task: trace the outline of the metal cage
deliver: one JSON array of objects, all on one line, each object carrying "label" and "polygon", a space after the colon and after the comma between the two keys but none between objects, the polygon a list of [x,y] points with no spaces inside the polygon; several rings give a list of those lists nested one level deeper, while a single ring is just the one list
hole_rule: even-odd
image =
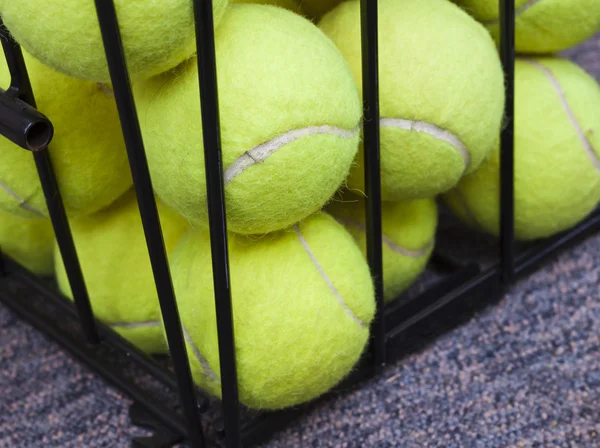
[{"label": "metal cage", "polygon": [[[194,8],[204,144],[211,244],[222,385],[222,401],[215,402],[196,389],[192,381],[142,138],[125,62],[115,7],[112,0],[95,0],[96,8],[152,267],[167,335],[171,358],[167,361],[146,356],[94,317],[68,222],[50,160],[52,124],[37,108],[21,50],[2,25],[0,36],[12,79],[10,88],[0,91],[0,133],[33,154],[58,244],[74,296],[74,306],[60,295],[54,285],[29,273],[5,255],[0,257],[0,300],[20,316],[51,337],[109,382],[130,396],[134,402],[131,411],[132,422],[154,429],[154,437],[134,439],[135,446],[171,446],[182,441],[196,448],[215,443],[231,448],[260,442],[314,404],[278,412],[251,412],[240,407],[238,396],[227,244],[227,229],[223,183],[212,5],[211,0],[194,0]],[[483,269],[475,260],[461,261],[436,252],[431,260],[443,268],[444,275],[428,284],[417,296],[383,305],[378,66],[378,6],[376,0],[361,0],[362,65],[363,79],[367,257],[375,285],[377,309],[369,350],[350,377],[328,396],[350,387],[360,387],[360,380],[377,374],[383,366],[410,350],[408,341],[415,336],[435,337],[451,324],[500,297],[505,288],[556,251],[600,228],[600,214],[594,213],[578,226],[553,238],[525,246],[514,243],[513,128],[514,84],[514,0],[500,0],[501,55],[506,85],[505,123],[501,135],[501,236],[495,250],[498,260]]]}]

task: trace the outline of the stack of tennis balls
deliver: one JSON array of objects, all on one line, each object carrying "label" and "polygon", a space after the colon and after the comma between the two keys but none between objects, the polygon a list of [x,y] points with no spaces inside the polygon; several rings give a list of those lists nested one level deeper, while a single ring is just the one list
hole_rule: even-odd
[{"label": "stack of tennis balls", "polygon": [[[436,197],[454,187],[465,174],[474,172],[491,152],[500,129],[504,105],[503,73],[494,43],[486,29],[454,4],[444,0],[379,0],[379,54],[381,162],[384,297],[386,303],[396,298],[410,286],[424,269],[433,250],[437,220]],[[335,43],[348,62],[359,90],[362,86],[360,15],[360,0],[349,0],[340,4],[321,19],[318,25]],[[348,191],[327,208],[354,236],[362,250],[366,253],[366,240],[364,224],[364,179],[363,150],[362,145],[348,180]]]},{"label": "stack of tennis balls", "polygon": [[[309,401],[338,384],[359,360],[366,346],[375,309],[373,286],[366,258],[361,129],[361,53],[359,0],[341,2],[251,0],[247,3],[269,3],[286,7],[217,0],[213,1],[225,195],[229,233],[232,293],[240,398],[250,408],[279,409]],[[495,41],[485,27],[449,0],[379,0],[381,150],[385,301],[393,300],[410,286],[425,267],[433,250],[438,217],[435,199],[441,194],[451,199],[460,190],[467,206],[464,216],[477,216],[477,226],[485,226],[471,197],[484,198],[497,163],[497,144],[504,108],[504,80]],[[93,2],[82,0],[67,14],[59,1],[13,0],[0,2],[0,15],[15,38],[24,46],[39,106],[57,126],[51,154],[68,212],[93,308],[97,316],[147,353],[167,351],[156,293],[116,112]],[[162,226],[194,381],[213,394],[220,395],[220,372],[207,207],[207,195],[191,0],[169,0],[147,7],[124,1],[115,2]],[[553,140],[581,143],[585,150],[558,156],[546,172],[573,177],[570,208],[572,216],[598,202],[594,150],[598,136],[597,86],[571,64],[540,59],[517,65],[518,77],[532,97],[523,107],[535,142],[550,132],[534,122],[537,117],[552,117]],[[25,178],[36,175],[29,154],[4,142],[11,164],[0,163],[0,208],[30,220],[48,215],[38,186]],[[58,283],[65,295],[72,296],[59,253],[54,251]],[[552,147],[540,147],[528,160],[540,163],[540,154],[557,153]],[[552,177],[542,178],[550,199],[562,192],[548,188]],[[539,199],[539,182],[526,186]],[[8,223],[5,235],[19,235]],[[43,24],[32,15],[44,10]],[[566,113],[568,120],[545,112]],[[490,196],[479,201],[490,207]],[[544,88],[539,74],[549,82]]]},{"label": "stack of tennis balls", "polygon": [[[347,375],[365,350],[375,309],[372,281],[363,253],[343,226],[320,210],[344,182],[359,148],[361,109],[359,93],[347,63],[332,42],[310,21],[285,9],[260,5],[227,4],[215,1],[216,44],[227,206],[232,245],[231,259],[238,367],[242,403],[252,407],[276,409],[307,401],[327,391]],[[58,2],[21,1],[1,4],[0,13],[10,31],[26,50],[30,71],[46,72],[47,84],[33,82],[39,106],[55,124],[57,135],[50,149],[65,202],[88,291],[96,316],[146,352],[155,353],[167,350],[159,321],[159,309],[129,173],[120,133],[103,51],[92,2],[84,2],[64,14]],[[115,2],[157,199],[195,380],[218,395],[219,368],[212,287],[210,261],[207,227],[206,193],[196,61],[190,50],[193,17],[190,0],[176,0],[158,3],[148,10],[125,2]],[[18,191],[18,177],[9,191],[19,196],[8,202],[18,213],[48,214],[36,191]],[[75,123],[64,121],[51,108],[70,103],[60,87],[55,93],[48,87],[64,83],[84,113],[66,112]],[[60,252],[54,248],[58,285],[65,296],[72,297]],[[78,141],[79,119],[95,125],[101,120],[115,127],[100,134],[87,131]],[[92,149],[81,154],[69,154],[69,133],[80,147]],[[89,106],[96,106],[103,119],[86,116]],[[83,171],[81,178],[66,175],[71,166]],[[32,17],[35,10],[44,11],[44,24]],[[72,164],[60,165],[63,151]],[[97,188],[107,196],[97,199],[92,188]],[[106,105],[93,95],[106,95]],[[87,156],[101,159],[88,164]],[[24,166],[27,175],[36,173]],[[166,26],[169,32],[156,32]]]},{"label": "stack of tennis balls", "polygon": [[[337,384],[351,371],[366,347],[375,307],[372,282],[366,260],[349,233],[334,219],[320,210],[343,184],[358,151],[361,111],[359,93],[347,64],[332,42],[313,24],[301,16],[274,6],[236,3],[230,5],[215,33],[223,163],[228,224],[233,307],[240,401],[250,408],[278,409],[311,400]],[[197,61],[193,58],[172,71],[133,86],[151,172],[157,195],[194,225],[171,254],[171,269],[194,379],[211,393],[220,395],[220,370],[207,215],[207,202],[200,116]]]},{"label": "stack of tennis balls", "polygon": [[[596,80],[575,64],[549,53],[565,49],[584,40],[600,30],[600,1],[517,2],[516,19],[516,50],[522,54],[517,60],[515,68],[515,133],[514,137],[515,205],[515,238],[523,242],[552,236],[579,223],[596,208],[600,199],[600,87]],[[466,177],[444,198],[451,211],[470,227],[495,235],[499,235],[500,153],[500,145],[498,141],[489,160],[476,172]],[[456,0],[486,25],[498,40],[497,26],[493,22],[498,13],[497,2]]]}]

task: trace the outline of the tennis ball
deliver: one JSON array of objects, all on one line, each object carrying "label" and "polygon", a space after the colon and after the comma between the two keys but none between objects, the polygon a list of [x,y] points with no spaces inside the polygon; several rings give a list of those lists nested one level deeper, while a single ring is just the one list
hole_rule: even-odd
[{"label": "tennis ball", "polygon": [[[109,207],[93,215],[72,220],[71,229],[93,310],[96,316],[124,337],[146,352],[159,353],[167,351],[167,345],[164,339],[160,319],[160,308],[141,220],[134,192],[130,191]],[[157,202],[166,250],[170,252],[188,227],[187,223],[172,210]],[[72,298],[72,294],[59,250],[55,248],[56,272],[59,288],[67,297]]]},{"label": "tennis ball", "polygon": [[50,221],[46,219],[28,219],[8,213],[0,211],[0,250],[12,258],[17,262],[30,271],[41,276],[48,276],[52,274],[54,269],[53,264],[53,253],[54,235],[52,225]]},{"label": "tennis ball", "polygon": [[[278,409],[306,402],[328,391],[347,375],[361,356],[369,337],[369,326],[375,311],[374,294],[369,269],[359,249],[347,231],[330,216],[320,212],[286,230],[251,239],[246,236],[230,235],[229,253],[236,356],[240,402],[251,408]],[[171,270],[194,381],[212,394],[220,396],[220,371],[209,232],[193,231],[185,235],[171,256]]]},{"label": "tennis ball", "polygon": [[[594,79],[573,63],[559,58],[517,59],[515,69],[515,145],[514,149],[515,237],[520,240],[530,240],[547,237],[571,227],[586,217],[597,205],[600,198],[600,163],[598,156],[600,149],[600,88]],[[462,180],[459,186],[444,196],[449,208],[460,218],[472,227],[495,235],[499,235],[499,147],[477,172]]]},{"label": "tennis ball", "polygon": [[[433,251],[438,217],[435,200],[431,199],[416,200],[399,202],[382,202],[382,231],[384,298],[387,303],[396,298],[410,286],[424,270]],[[366,257],[366,242],[365,203],[363,198],[345,193],[342,201],[336,201],[328,204],[327,211],[350,232]]]},{"label": "tennis ball", "polygon": [[302,0],[231,0],[232,3],[255,3],[269,5],[278,6],[289,10],[301,15],[303,15],[303,11],[300,4]]},{"label": "tennis ball", "polygon": [[[54,137],[49,149],[50,155],[66,210],[72,216],[94,212],[108,205],[130,188],[132,184],[128,162],[115,102],[110,89],[106,86],[65,76],[45,66],[25,53],[25,59],[39,110],[51,120],[55,128]],[[32,154],[6,139],[0,138],[0,209],[30,218],[48,215],[44,197]],[[10,74],[4,58],[0,62],[0,85],[7,89],[10,84]]]},{"label": "tennis ball", "polygon": [[[288,227],[321,208],[345,180],[358,148],[361,107],[357,89],[346,62],[334,46],[315,25],[298,15],[279,7],[240,3],[231,5],[216,33],[216,55],[218,75],[222,152],[228,224],[231,231],[247,234],[264,233]],[[160,198],[194,223],[207,223],[207,204],[197,66],[196,60],[190,60],[175,72],[136,85],[136,98],[154,187]]]},{"label": "tennis ball", "polygon": [[[515,0],[515,46],[518,53],[546,53],[557,52],[578,44],[586,40],[600,30],[600,0]],[[499,23],[499,2],[495,0],[453,0],[488,28],[495,40],[499,41],[500,28]]]},{"label": "tennis ball", "polygon": [[[382,198],[387,201],[432,197],[453,187],[464,174],[474,171],[493,148],[494,140],[500,131],[504,102],[503,74],[496,48],[486,29],[452,3],[442,0],[379,0],[379,56]],[[319,26],[336,44],[348,61],[358,85],[362,88],[360,21],[360,5],[358,0],[350,0],[342,3],[320,21]],[[347,186],[353,189],[364,189],[363,151],[361,146],[357,163],[351,171]]]},{"label": "tennis ball", "polygon": [[[16,41],[35,57],[57,70],[71,76],[101,82],[110,81],[106,58],[94,0],[69,0],[67,7],[63,0],[10,0],[2,5],[0,13],[6,26]],[[144,1],[114,0],[117,13],[126,60],[130,76],[135,79],[149,77],[169,70],[188,58],[196,51],[195,43],[193,5],[192,0],[174,0]],[[213,0],[215,25],[224,14],[228,0]]]}]

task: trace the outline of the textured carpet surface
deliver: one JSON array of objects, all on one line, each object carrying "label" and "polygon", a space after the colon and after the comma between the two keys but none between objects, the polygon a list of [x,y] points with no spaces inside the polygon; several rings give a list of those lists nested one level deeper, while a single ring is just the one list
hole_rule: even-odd
[{"label": "textured carpet surface", "polygon": [[[519,283],[498,303],[411,355],[387,367],[379,377],[340,397],[323,403],[293,425],[276,435],[265,447],[379,447],[392,446],[415,447],[547,447],[600,447],[600,301],[598,290],[600,267],[600,236],[595,236],[568,250]],[[132,436],[143,433],[129,423],[127,412],[130,401],[69,356],[60,348],[0,306],[0,447],[127,447]],[[567,54],[600,78],[600,36]]]}]

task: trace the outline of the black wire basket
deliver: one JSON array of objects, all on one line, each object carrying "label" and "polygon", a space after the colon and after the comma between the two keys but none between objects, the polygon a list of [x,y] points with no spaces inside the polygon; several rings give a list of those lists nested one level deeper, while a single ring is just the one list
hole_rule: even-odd
[{"label": "black wire basket", "polygon": [[[4,255],[0,259],[0,300],[20,316],[51,337],[105,379],[132,398],[131,417],[133,422],[153,430],[153,437],[134,439],[134,446],[159,447],[185,443],[196,448],[215,444],[233,447],[258,443],[313,406],[315,402],[289,410],[274,412],[248,411],[239,404],[238,395],[228,257],[227,231],[220,140],[220,131],[212,6],[211,0],[194,0],[201,108],[206,176],[222,388],[221,401],[209,398],[196,388],[192,380],[141,133],[124,57],[114,0],[95,0],[102,36],[162,313],[170,351],[169,359],[150,358],[94,317],[70,228],[49,156],[53,130],[52,123],[37,109],[22,53],[3,26],[0,34],[12,80],[9,89],[0,91],[0,134],[33,154],[58,244],[73,293],[75,306],[60,295],[54,285],[38,278]],[[377,1],[361,0],[362,69],[363,79],[367,258],[375,284],[377,311],[372,325],[369,349],[349,378],[320,400],[360,385],[361,380],[378,374],[383,366],[407,353],[414,338],[434,337],[500,297],[505,288],[554,253],[600,228],[600,214],[594,213],[576,227],[550,239],[520,246],[514,242],[513,128],[515,47],[514,42],[514,0],[500,0],[500,54],[504,70],[506,90],[505,124],[501,133],[501,227],[499,243],[491,243],[492,261],[486,264],[477,259],[461,259],[441,250],[436,250],[430,263],[436,271],[436,276],[388,305],[383,303],[378,60]]]}]

